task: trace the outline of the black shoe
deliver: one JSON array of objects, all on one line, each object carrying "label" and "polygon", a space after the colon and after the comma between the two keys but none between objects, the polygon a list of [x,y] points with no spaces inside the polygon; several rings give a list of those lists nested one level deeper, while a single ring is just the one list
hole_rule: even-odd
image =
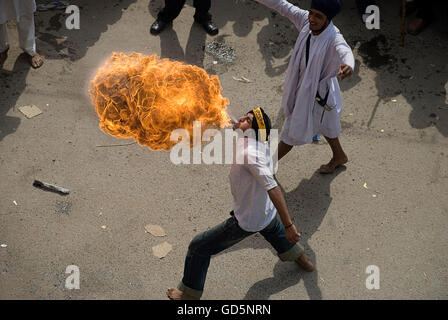
[{"label": "black shoe", "polygon": [[203,22],[199,21],[196,20],[196,22],[200,24],[206,32],[210,35],[217,35],[219,31],[218,27],[211,21],[213,20],[201,21]]},{"label": "black shoe", "polygon": [[151,34],[156,35],[163,31],[170,22],[165,22],[161,20],[156,20],[151,26],[150,30]]}]

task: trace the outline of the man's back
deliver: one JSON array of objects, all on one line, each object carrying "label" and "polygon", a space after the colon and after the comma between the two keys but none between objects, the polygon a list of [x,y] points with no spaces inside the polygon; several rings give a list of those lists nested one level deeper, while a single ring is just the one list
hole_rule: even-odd
[{"label": "man's back", "polygon": [[265,144],[257,142],[253,139],[247,138],[242,138],[237,140],[236,151],[234,155],[234,163],[231,168],[229,176],[232,194],[234,199],[234,212],[241,228],[247,231],[255,232],[261,230],[269,224],[275,216],[277,212],[273,204],[268,195],[267,191],[278,186],[273,176],[273,167],[269,147]]}]

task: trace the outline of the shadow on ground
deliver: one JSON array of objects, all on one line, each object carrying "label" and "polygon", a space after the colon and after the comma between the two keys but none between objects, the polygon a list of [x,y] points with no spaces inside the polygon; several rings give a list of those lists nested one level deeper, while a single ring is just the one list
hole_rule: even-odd
[{"label": "shadow on ground", "polygon": [[[300,243],[304,246],[306,254],[309,256],[316,268],[314,272],[308,273],[302,270],[294,263],[283,262],[279,260],[274,267],[273,273],[273,277],[261,280],[253,285],[246,294],[244,299],[253,300],[265,300],[276,294],[296,285],[303,280],[309,299],[318,300],[322,299],[322,294],[319,286],[318,267],[319,267],[316,254],[308,242],[319,228],[330,207],[332,200],[330,193],[330,186],[333,180],[340,174],[346,170],[345,166],[337,169],[333,175],[322,175],[317,172],[313,174],[310,179],[303,179],[294,191],[284,193],[290,211],[291,217],[301,233],[301,238]],[[255,234],[221,253],[222,254],[247,248],[258,249],[264,249],[269,248],[275,256],[277,254],[267,241],[263,239],[261,235]]]},{"label": "shadow on ground", "polygon": [[109,26],[114,24],[120,20],[123,14],[132,3],[136,2],[136,0],[99,0],[93,1],[85,0],[71,1],[71,4],[77,5],[80,9],[80,16],[82,26],[80,30],[68,30],[65,26],[65,21],[68,16],[64,10],[59,10],[44,12],[37,12],[35,16],[36,30],[36,44],[39,52],[47,59],[67,59],[71,61],[76,61],[85,56],[89,48],[93,46],[100,38],[102,34],[108,30]]},{"label": "shadow on ground", "polygon": [[0,108],[0,141],[9,134],[14,133],[22,121],[19,117],[6,116],[10,109],[14,108],[21,94],[26,89],[26,79],[31,67],[29,63],[27,54],[23,53],[16,58],[12,71],[7,71],[0,68],[0,91],[1,95]]}]

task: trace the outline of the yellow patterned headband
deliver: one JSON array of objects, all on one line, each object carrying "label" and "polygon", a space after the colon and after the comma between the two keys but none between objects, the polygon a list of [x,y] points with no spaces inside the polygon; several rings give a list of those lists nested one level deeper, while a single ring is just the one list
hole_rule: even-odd
[{"label": "yellow patterned headband", "polygon": [[255,118],[257,122],[259,131],[262,139],[261,141],[266,141],[266,127],[262,113],[260,107],[259,107],[252,110],[254,114]]}]

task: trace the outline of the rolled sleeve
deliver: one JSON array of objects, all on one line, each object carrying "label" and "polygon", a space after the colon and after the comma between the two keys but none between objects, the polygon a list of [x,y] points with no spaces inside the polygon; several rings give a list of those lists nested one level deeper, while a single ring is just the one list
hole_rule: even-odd
[{"label": "rolled sleeve", "polygon": [[278,186],[278,185],[273,176],[272,170],[270,168],[266,163],[260,162],[256,162],[258,163],[251,164],[247,164],[246,167],[251,173],[255,178],[260,185],[262,186],[265,191],[268,191]]}]

